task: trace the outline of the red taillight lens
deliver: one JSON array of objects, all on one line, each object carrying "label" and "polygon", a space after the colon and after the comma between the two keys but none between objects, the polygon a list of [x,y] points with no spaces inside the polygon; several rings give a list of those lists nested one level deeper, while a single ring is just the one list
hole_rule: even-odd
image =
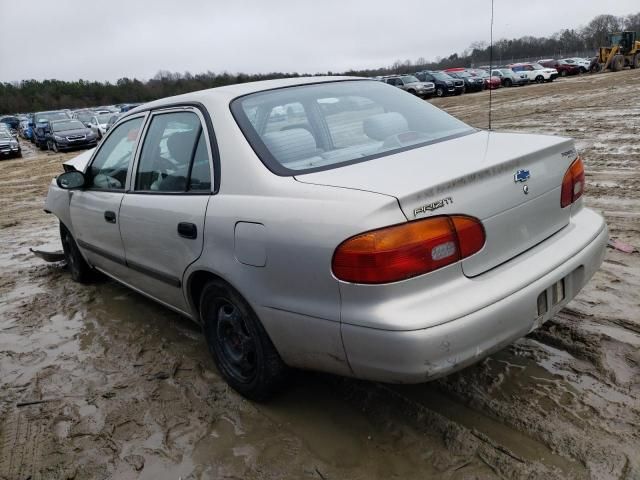
[{"label": "red taillight lens", "polygon": [[458,215],[433,217],[363,233],[344,241],[335,251],[332,262],[333,273],[338,279],[350,282],[371,284],[393,282],[417,276],[438,269],[472,255],[481,249],[485,242],[485,233],[480,221],[472,217]]},{"label": "red taillight lens", "polygon": [[585,178],[584,171],[584,164],[579,156],[571,165],[564,175],[561,192],[561,207],[563,208],[571,204],[581,197],[584,191]]}]

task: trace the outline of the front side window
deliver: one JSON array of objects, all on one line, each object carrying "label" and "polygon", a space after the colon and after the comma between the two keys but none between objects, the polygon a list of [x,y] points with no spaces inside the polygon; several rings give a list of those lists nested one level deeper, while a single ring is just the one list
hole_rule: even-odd
[{"label": "front side window", "polygon": [[136,191],[161,192],[209,191],[211,186],[210,182],[209,159],[206,147],[205,138],[199,117],[193,112],[160,113],[153,117],[143,142],[135,184]]},{"label": "front side window", "polygon": [[88,171],[88,181],[92,188],[120,191],[124,190],[128,168],[131,162],[142,124],[144,118],[138,117],[125,122],[118,126],[106,139],[100,147]]},{"label": "front side window", "polygon": [[[432,143],[454,136],[471,133],[474,129],[428,103],[376,81],[341,81],[292,87],[256,93],[241,97],[232,102],[231,109],[245,136],[266,166],[276,173],[282,175],[289,175],[341,166],[345,164],[364,161]],[[270,111],[291,104],[300,104],[301,108],[294,122],[281,122],[278,128],[268,121]]]}]

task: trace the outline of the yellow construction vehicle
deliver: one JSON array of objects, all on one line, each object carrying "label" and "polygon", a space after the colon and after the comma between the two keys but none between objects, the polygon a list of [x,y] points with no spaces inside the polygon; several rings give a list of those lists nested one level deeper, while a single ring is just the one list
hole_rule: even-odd
[{"label": "yellow construction vehicle", "polygon": [[609,36],[609,46],[599,48],[598,56],[593,59],[590,67],[590,71],[597,72],[609,69],[614,72],[619,71],[626,67],[635,68],[640,68],[640,40],[637,39],[637,33],[630,31],[612,33]]}]

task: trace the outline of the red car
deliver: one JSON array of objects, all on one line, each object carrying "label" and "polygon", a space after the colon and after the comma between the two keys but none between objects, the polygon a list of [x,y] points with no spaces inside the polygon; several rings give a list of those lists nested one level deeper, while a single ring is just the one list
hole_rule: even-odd
[{"label": "red car", "polygon": [[465,70],[475,76],[485,79],[485,87],[491,89],[496,89],[502,87],[502,82],[500,77],[494,76],[489,76],[488,72],[482,69],[472,69],[470,68]]},{"label": "red car", "polygon": [[558,72],[559,76],[577,75],[581,73],[579,65],[565,63],[565,62],[552,59],[548,59],[546,60],[541,60],[537,63],[547,68],[555,68]]}]

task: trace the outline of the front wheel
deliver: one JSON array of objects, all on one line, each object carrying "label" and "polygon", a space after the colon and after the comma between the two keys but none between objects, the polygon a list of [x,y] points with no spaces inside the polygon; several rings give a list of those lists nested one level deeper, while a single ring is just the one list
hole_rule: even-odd
[{"label": "front wheel", "polygon": [[562,77],[566,77],[567,75],[567,71],[563,70],[560,72],[560,76]]},{"label": "front wheel", "polygon": [[80,283],[87,283],[90,281],[92,272],[91,268],[82,256],[72,235],[64,224],[60,223],[60,234],[64,252],[65,260],[72,276],[73,280]]},{"label": "front wheel", "polygon": [[544,81],[544,77],[542,75],[538,75],[535,79],[535,82],[538,83],[543,83]]},{"label": "front wheel", "polygon": [[53,141],[52,144],[52,149],[55,153],[59,153],[59,149],[57,143],[58,142]]},{"label": "front wheel", "polygon": [[444,89],[441,87],[437,87],[435,92],[437,97],[443,97],[445,94]]},{"label": "front wheel", "polygon": [[200,300],[200,313],[206,339],[209,349],[222,376],[231,387],[246,398],[257,401],[265,401],[280,389],[285,379],[287,369],[259,320],[246,301],[232,287],[221,281],[211,281],[203,289]]}]

